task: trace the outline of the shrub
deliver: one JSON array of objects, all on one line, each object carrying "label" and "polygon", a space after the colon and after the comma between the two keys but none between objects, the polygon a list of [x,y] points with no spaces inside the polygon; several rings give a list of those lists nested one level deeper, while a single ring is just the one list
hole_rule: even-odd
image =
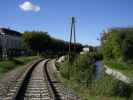
[{"label": "shrub", "polygon": [[83,55],[81,55],[75,60],[74,65],[76,71],[74,72],[76,72],[75,75],[77,75],[77,74],[79,75],[74,77],[79,80],[81,82],[85,82],[87,87],[89,83],[90,84],[91,84],[93,79],[94,79],[96,72],[96,67],[94,63],[95,63],[95,54],[93,53],[87,53]]},{"label": "shrub", "polygon": [[103,74],[101,78],[101,79],[95,81],[95,85],[94,83],[92,88],[96,95],[100,95],[102,96],[104,95],[109,96],[120,97],[131,100],[133,99],[132,97],[133,95],[133,86],[131,82],[131,84],[127,84],[118,80],[113,78],[114,77],[109,76],[104,73]]},{"label": "shrub", "polygon": [[87,53],[83,55],[80,55],[76,56],[76,57],[73,62],[66,61],[61,65],[60,70],[61,73],[63,77],[69,79],[73,79],[79,83],[83,83],[82,84],[87,86],[88,87],[92,82],[95,78],[96,74],[95,58],[95,53]]},{"label": "shrub", "polygon": [[71,66],[69,62],[68,61],[64,61],[66,62],[63,62],[59,68],[60,68],[60,72],[63,77],[67,79],[69,79],[70,71],[69,73],[70,70],[69,69]]},{"label": "shrub", "polygon": [[112,95],[117,96],[125,97],[128,98],[132,98],[133,90],[133,86],[131,84],[127,84],[118,80],[117,80],[113,86],[112,91]]}]

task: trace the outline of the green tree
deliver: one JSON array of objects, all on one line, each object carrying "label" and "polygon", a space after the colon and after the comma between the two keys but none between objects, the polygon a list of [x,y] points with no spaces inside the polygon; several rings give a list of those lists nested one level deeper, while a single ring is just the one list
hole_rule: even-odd
[{"label": "green tree", "polygon": [[133,59],[133,52],[132,54],[133,46],[133,28],[112,28],[114,29],[109,29],[108,32],[104,32],[101,39],[102,45],[102,50],[104,58],[109,59],[122,60],[127,61]]},{"label": "green tree", "polygon": [[[29,49],[35,53],[47,53],[48,56],[48,54],[51,55],[63,55],[67,53],[69,49],[68,50],[69,44],[69,43],[65,41],[58,39],[52,38],[54,37],[49,36],[47,32],[43,32],[39,31],[41,32],[35,31],[31,31],[33,32],[24,32],[23,34],[23,38],[22,36],[24,47]],[[80,52],[82,49],[82,45],[78,43],[77,42],[76,47],[77,48],[76,52]]]},{"label": "green tree", "polygon": [[34,52],[37,52],[35,53],[40,52],[46,51],[46,47],[47,49],[50,41],[50,36],[46,33],[48,32],[38,32],[34,31],[32,32],[24,32],[23,37],[24,46],[28,48]]}]

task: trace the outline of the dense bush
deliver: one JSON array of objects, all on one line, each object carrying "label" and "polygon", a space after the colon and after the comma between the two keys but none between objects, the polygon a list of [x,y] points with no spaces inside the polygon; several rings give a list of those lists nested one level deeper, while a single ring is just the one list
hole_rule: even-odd
[{"label": "dense bush", "polygon": [[88,87],[92,82],[93,81],[96,74],[95,58],[95,53],[87,53],[83,55],[78,55],[74,61],[73,62],[65,61],[61,66],[60,71],[63,77],[70,79],[72,79],[78,82],[79,83],[81,83],[87,86]]},{"label": "dense bush", "polygon": [[[132,77],[132,67],[131,67],[133,63],[133,32],[133,28],[114,28],[110,29],[106,32],[103,33],[101,39],[102,44],[101,49],[101,51],[103,55],[104,59],[104,63],[112,68],[118,69],[119,70],[125,74],[125,76],[128,72],[130,77],[131,75]],[[104,91],[102,94],[107,93],[109,95],[124,97],[130,100],[132,100],[133,92],[133,86],[130,84],[126,84],[120,81],[116,80],[113,80],[111,77],[112,86],[110,83],[110,88],[105,89],[110,91],[108,93]],[[101,86],[100,84],[99,86]],[[98,88],[97,90],[99,90]]]},{"label": "dense bush", "polygon": [[79,77],[75,77],[81,81],[79,82],[85,81],[87,86],[88,84],[92,83],[92,81],[94,78],[96,71],[95,60],[94,56],[95,58],[95,54],[93,53],[86,53],[85,55],[81,55],[76,59],[74,63],[75,69],[76,70],[75,73],[76,71],[75,75],[79,74]]},{"label": "dense bush", "polygon": [[104,95],[109,96],[120,97],[124,98],[128,100],[132,100],[133,98],[132,99],[133,93],[133,87],[131,82],[131,84],[127,84],[112,77],[107,75],[106,75],[104,72],[102,76],[98,81],[97,79],[93,85],[92,89],[95,94],[95,95],[99,95],[104,96],[102,95],[106,96]]},{"label": "dense bush", "polygon": [[116,80],[115,84],[113,86],[112,91],[112,95],[117,96],[119,96],[128,98],[132,99],[131,98],[133,99],[132,97],[133,93],[133,88],[132,84],[126,84],[120,81]]},{"label": "dense bush", "polygon": [[[59,65],[58,67],[62,76],[69,81],[73,85],[76,92],[81,93],[80,96],[83,93],[86,95],[94,96],[98,97],[97,96],[101,97],[103,96],[107,98],[109,100],[132,100],[133,94],[133,88],[132,84],[127,84],[120,81],[111,76],[108,76],[104,71],[100,73],[100,78],[97,79],[96,74],[96,68],[95,64],[94,64],[97,58],[97,57],[96,53],[92,52],[90,52],[85,54],[76,56],[76,57],[73,62],[69,62],[68,60],[61,64],[59,68]],[[85,93],[83,92],[87,91],[87,93]],[[95,99],[98,100],[102,100],[100,99]],[[70,77],[70,78],[67,77],[71,76]],[[109,99],[112,98],[114,99]],[[85,99],[88,100],[90,99]]]},{"label": "dense bush", "polygon": [[108,32],[104,32],[101,39],[102,43],[102,50],[104,58],[109,59],[114,59],[118,61],[122,60],[127,62],[129,62],[127,61],[132,62],[133,56],[133,51],[132,53],[133,49],[133,28],[112,28],[114,29],[109,29]]},{"label": "dense bush", "polygon": [[[62,63],[59,69],[61,74],[64,78],[69,79],[69,75],[72,71],[73,70],[69,68],[72,66],[68,61],[66,61]],[[70,71],[71,71],[71,72],[70,73]]]}]

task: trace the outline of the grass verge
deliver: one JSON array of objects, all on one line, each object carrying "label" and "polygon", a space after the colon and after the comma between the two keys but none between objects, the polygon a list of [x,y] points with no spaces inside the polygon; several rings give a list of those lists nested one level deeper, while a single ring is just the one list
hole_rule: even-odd
[{"label": "grass verge", "polygon": [[87,87],[81,83],[79,83],[74,80],[68,80],[64,78],[60,75],[57,76],[61,76],[60,79],[60,80],[64,81],[62,82],[65,83],[66,86],[74,90],[74,92],[80,99],[81,100],[129,100],[126,98],[121,96],[115,95],[117,96],[114,96],[112,91],[115,89],[117,88],[115,86],[113,86],[117,84],[115,80],[112,80],[112,78],[108,76],[104,76],[99,80],[95,81],[95,83],[93,83],[92,87]]},{"label": "grass verge", "polygon": [[[133,85],[131,84],[126,84],[120,81],[115,79],[112,77],[107,75],[103,72],[101,75],[100,79],[96,79],[91,83],[93,84],[89,84],[88,88],[84,83],[78,81],[73,78],[67,79],[64,75],[66,72],[66,70],[62,70],[61,71],[63,71],[63,75],[62,72],[60,72],[60,69],[63,67],[68,67],[67,63],[65,61],[65,64],[61,63],[63,64],[56,63],[56,65],[59,70],[58,76],[60,77],[59,79],[70,88],[72,88],[77,96],[80,97],[81,100],[132,100],[133,98]],[[78,77],[78,75],[75,76],[82,79],[80,80],[84,79],[82,77]]]},{"label": "grass verge", "polygon": [[19,66],[27,64],[28,62],[38,58],[37,56],[30,56],[28,57],[21,57],[13,58],[12,60],[0,61],[0,76],[1,76],[6,73],[15,68],[19,67]]}]

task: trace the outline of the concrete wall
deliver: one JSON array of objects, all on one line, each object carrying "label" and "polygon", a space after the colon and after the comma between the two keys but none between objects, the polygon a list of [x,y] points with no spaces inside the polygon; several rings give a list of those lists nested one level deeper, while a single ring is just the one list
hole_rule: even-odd
[{"label": "concrete wall", "polygon": [[21,37],[19,37],[7,35],[3,37],[4,36],[0,35],[0,47],[6,47],[8,49],[21,49],[22,47],[22,42]]},{"label": "concrete wall", "polygon": [[[7,55],[7,58],[9,56],[10,57],[17,56],[21,55],[22,44],[22,40],[21,36],[10,35],[10,34],[5,35],[1,35],[1,32],[0,35],[0,59],[3,58],[4,60],[3,56]],[[3,53],[3,48],[6,48],[6,52],[5,54],[5,49]]]}]

